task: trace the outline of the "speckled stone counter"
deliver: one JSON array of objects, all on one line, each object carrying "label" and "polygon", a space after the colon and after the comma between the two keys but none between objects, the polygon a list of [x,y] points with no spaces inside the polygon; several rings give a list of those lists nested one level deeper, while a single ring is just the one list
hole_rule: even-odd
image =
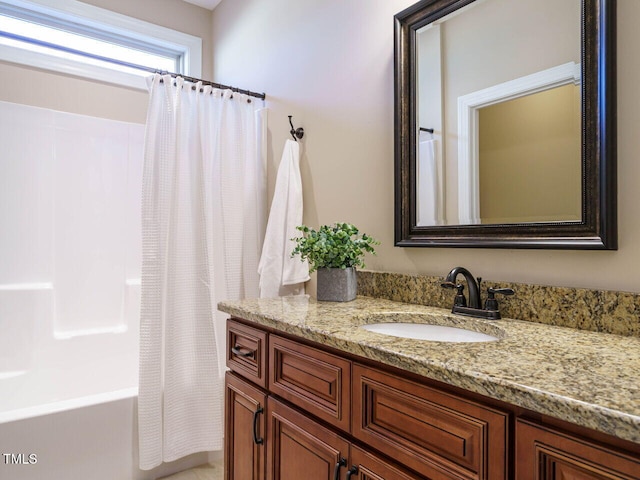
[{"label": "speckled stone counter", "polygon": [[[517,294],[513,296],[499,298],[500,310],[504,316],[534,322],[600,332],[640,337],[640,294],[613,291],[566,287],[560,287],[485,280],[482,285],[497,288],[514,288]],[[358,270],[358,291],[360,295],[416,304],[446,308],[451,308],[453,300],[452,292],[440,286],[445,277]]]},{"label": "speckled stone counter", "polygon": [[[381,299],[362,297],[347,303],[317,302],[309,297],[284,297],[275,299],[251,299],[221,302],[217,307],[226,313],[356,355],[374,360],[477,393],[635,442],[640,444],[640,338],[593,332],[509,319],[489,321],[453,315],[448,310]],[[497,336],[499,341],[480,343],[446,343],[406,339],[369,332],[359,327],[365,323],[406,321],[458,326]]]}]

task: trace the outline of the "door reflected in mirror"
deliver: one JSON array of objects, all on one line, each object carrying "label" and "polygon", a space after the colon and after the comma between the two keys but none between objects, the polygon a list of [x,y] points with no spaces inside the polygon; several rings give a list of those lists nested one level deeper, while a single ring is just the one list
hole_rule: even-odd
[{"label": "door reflected in mirror", "polygon": [[479,109],[479,217],[476,223],[497,224],[540,222],[574,222],[582,220],[581,169],[581,131],[580,86],[569,84]]},{"label": "door reflected in mirror", "polygon": [[478,0],[416,30],[416,167],[416,226],[516,224],[583,221],[581,34],[581,0]]}]

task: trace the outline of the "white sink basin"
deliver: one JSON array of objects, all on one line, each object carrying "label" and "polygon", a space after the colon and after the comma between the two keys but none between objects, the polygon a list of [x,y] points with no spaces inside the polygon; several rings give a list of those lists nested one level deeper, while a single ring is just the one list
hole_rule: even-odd
[{"label": "white sink basin", "polygon": [[439,325],[416,323],[374,323],[360,326],[365,330],[381,334],[404,338],[443,342],[487,342],[500,340],[499,338],[491,335],[461,328]]}]

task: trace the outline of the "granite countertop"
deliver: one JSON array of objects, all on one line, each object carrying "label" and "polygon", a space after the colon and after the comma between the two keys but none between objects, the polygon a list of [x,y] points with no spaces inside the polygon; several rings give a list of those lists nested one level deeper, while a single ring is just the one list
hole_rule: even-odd
[{"label": "granite countertop", "polygon": [[[448,310],[362,296],[349,303],[316,302],[313,298],[303,296],[271,299],[249,299],[237,301],[225,301],[218,304],[219,310],[273,329],[288,333],[474,392],[635,442],[640,444],[640,338],[592,332],[510,319],[491,321],[453,315]],[[456,325],[500,337],[500,341],[477,343],[447,343],[399,338],[366,331],[358,326],[369,323],[400,321],[401,315],[417,314],[412,321],[424,322]]]}]

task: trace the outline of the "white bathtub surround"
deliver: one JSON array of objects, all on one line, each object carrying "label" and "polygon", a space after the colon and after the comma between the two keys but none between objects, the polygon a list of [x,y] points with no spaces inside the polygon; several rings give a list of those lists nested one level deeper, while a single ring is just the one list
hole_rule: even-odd
[{"label": "white bathtub surround", "polygon": [[299,236],[300,232],[295,227],[302,225],[303,211],[303,197],[301,176],[299,163],[300,159],[300,143],[287,138],[282,157],[278,170],[273,198],[258,270],[260,277],[260,297],[267,298],[290,295],[299,295],[305,293],[304,282],[309,280],[309,267],[307,261],[291,255],[296,244],[291,239]]},{"label": "white bathtub surround", "polygon": [[[118,335],[123,345],[135,334],[132,350],[117,349],[120,354],[137,353],[137,334],[139,322],[139,285],[134,284],[140,277],[140,196],[144,126],[0,101],[0,206],[0,252],[0,373],[0,379],[23,375],[32,378],[44,370],[70,369],[77,365],[79,358],[88,363],[103,361],[101,343]],[[25,406],[50,399],[45,382],[40,385],[44,394],[33,397],[27,383],[22,384],[29,392],[13,391],[13,395],[21,397]],[[67,341],[77,337],[85,337],[94,348],[84,351],[81,341]],[[5,404],[6,397],[0,396],[0,413],[14,408]],[[72,350],[78,352],[81,357],[71,357]],[[136,387],[135,381],[127,387]]]},{"label": "white bathtub surround", "polygon": [[224,324],[220,322],[217,336],[214,310],[218,299],[258,295],[257,266],[263,228],[266,196],[265,158],[261,148],[264,123],[256,112],[256,103],[244,95],[197,84],[195,89],[181,79],[155,75],[150,82],[150,99],[147,123],[143,180],[143,246],[139,413],[140,468],[148,469],[195,452],[222,449],[223,404]]},{"label": "white bathtub surround", "polygon": [[207,462],[207,453],[194,455],[149,472],[138,470],[136,397],[138,388],[141,241],[140,236],[140,194],[142,183],[144,126],[0,101],[0,206],[0,252],[0,388],[0,453],[37,455],[37,464],[6,463],[0,455],[0,479],[23,480],[44,479],[149,480]]}]

